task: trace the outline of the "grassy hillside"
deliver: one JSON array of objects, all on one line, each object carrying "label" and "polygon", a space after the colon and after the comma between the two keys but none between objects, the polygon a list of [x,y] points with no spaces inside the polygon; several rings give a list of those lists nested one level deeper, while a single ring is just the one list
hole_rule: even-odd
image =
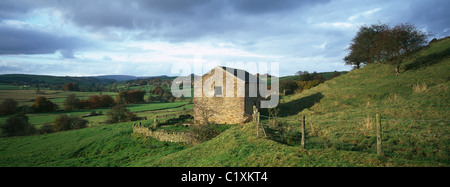
[{"label": "grassy hillside", "polygon": [[0,139],[0,166],[98,166],[108,167],[115,166],[130,166],[134,162],[143,158],[150,159],[158,159],[161,157],[180,150],[186,146],[170,143],[160,142],[155,140],[137,137],[132,136],[132,127],[127,123],[117,124],[93,127],[82,129],[55,133],[44,135],[39,135],[24,137],[17,137]]},{"label": "grassy hillside", "polygon": [[390,159],[380,159],[374,154],[361,153],[348,151],[329,150],[319,149],[303,149],[297,146],[287,146],[271,140],[262,138],[257,138],[255,132],[255,126],[252,122],[242,126],[236,126],[228,130],[212,140],[202,144],[168,155],[160,159],[156,162],[150,158],[138,162],[139,165],[148,166],[166,166],[209,167],[213,166],[220,167],[328,167],[341,166],[345,167],[364,166],[387,166],[410,165],[422,165],[417,163],[413,164],[406,161],[400,164]]},{"label": "grassy hillside", "polygon": [[435,62],[429,64],[423,63],[425,67],[407,69],[403,68],[401,74],[395,75],[392,66],[381,64],[371,64],[361,69],[352,71],[345,75],[338,77],[315,88],[299,94],[282,98],[280,108],[285,109],[295,109],[287,114],[298,114],[329,119],[352,119],[375,115],[375,113],[379,113],[386,118],[401,119],[423,120],[432,119],[440,119],[449,120],[450,109],[449,111],[450,92],[448,88],[450,84],[450,51],[450,38],[441,42],[432,44],[431,46],[425,48],[409,59],[405,60],[403,67],[407,67],[425,58],[431,58],[436,54],[441,54]]},{"label": "grassy hillside", "polygon": [[[299,94],[283,97],[279,106],[280,111],[276,119],[277,123],[285,128],[292,128],[293,134],[299,131],[299,116],[306,115],[307,150],[300,148],[294,137],[291,142],[280,141],[273,133],[266,139],[256,138],[255,127],[251,124],[236,127],[229,130],[214,140],[167,156],[156,163],[143,163],[149,166],[307,166],[449,166],[449,157],[450,107],[449,75],[450,65],[450,38],[425,48],[405,61],[403,65],[403,72],[399,75],[395,75],[392,66],[381,64],[375,64],[353,71]],[[377,113],[382,115],[384,157],[378,157],[376,153],[375,117]],[[273,121],[265,119],[263,123],[268,124],[266,130],[271,131]]]},{"label": "grassy hillside", "polygon": [[378,112],[382,116],[384,151],[387,157],[420,161],[432,161],[439,165],[449,165],[449,160],[450,108],[450,93],[449,89],[450,81],[450,38],[430,45],[404,61],[401,74],[395,75],[393,66],[382,64],[372,64],[326,82],[314,88],[299,94],[283,97],[279,106],[280,110],[281,121],[285,120],[287,124],[299,126],[294,120],[298,120],[300,116],[306,116],[307,122],[307,129],[310,133],[309,148],[316,148],[355,151],[376,154],[375,123],[375,116]]},{"label": "grassy hillside", "polygon": [[[251,123],[233,126],[212,140],[193,146],[162,142],[132,134],[131,123],[126,123],[98,126],[77,130],[25,137],[0,138],[0,166],[446,166],[450,166],[449,156],[450,134],[450,92],[448,88],[450,83],[450,60],[449,56],[450,38],[425,48],[404,62],[401,74],[395,75],[392,65],[374,64],[353,71],[298,94],[282,97],[278,107],[280,111],[274,121],[261,116],[268,133],[268,138],[256,138],[255,124]],[[377,113],[382,115],[384,156],[378,156],[376,150],[375,117]],[[306,116],[306,149],[301,148],[298,144],[299,119],[302,115]],[[268,112],[263,109],[262,114],[267,116]]]}]

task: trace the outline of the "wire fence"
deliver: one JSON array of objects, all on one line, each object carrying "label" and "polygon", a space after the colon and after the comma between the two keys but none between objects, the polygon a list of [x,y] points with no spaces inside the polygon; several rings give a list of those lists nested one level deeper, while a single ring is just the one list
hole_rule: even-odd
[{"label": "wire fence", "polygon": [[[322,133],[349,134],[375,134],[376,132],[374,128],[375,127],[369,127],[367,128],[372,128],[374,129],[364,130],[354,130],[338,131],[327,129],[306,129],[304,130],[308,133]],[[391,131],[391,129],[387,129],[389,130],[382,130],[383,134],[387,134],[408,135],[412,135],[433,136],[443,136],[450,137],[450,134],[446,133],[438,133],[434,132],[434,133],[429,132],[425,133],[417,133],[407,132],[395,131]],[[264,124],[262,123],[261,125],[266,128],[270,128],[280,130],[299,131],[301,127],[297,124],[299,126],[293,126],[291,125],[295,123],[290,123],[291,126],[289,126],[283,125],[279,126],[268,124]],[[307,124],[311,124],[313,122],[321,123],[328,122],[341,122],[343,121],[338,121],[332,120],[326,121],[320,120],[322,121],[306,121]],[[363,120],[344,120],[347,121],[353,121],[351,122],[357,121],[366,122]],[[448,126],[447,132],[448,130],[450,133],[450,126]],[[362,127],[359,123],[359,128],[364,128],[366,127]],[[447,126],[448,125],[450,125],[447,121],[445,121]],[[381,120],[384,121],[389,121],[387,120]],[[394,121],[396,120],[391,120]],[[422,122],[424,121],[419,121]]]},{"label": "wire fence", "polygon": [[[423,122],[450,122],[450,119],[387,119],[383,118],[382,121],[404,121]],[[352,121],[364,121],[369,119],[370,120],[374,120],[377,118],[358,117],[360,118],[354,119],[330,119],[316,120],[313,121],[317,122],[333,122]],[[293,118],[295,119],[290,118],[280,117],[276,117],[270,116],[260,115],[260,117],[270,119],[276,119],[288,121],[294,121],[298,122],[302,119],[298,118],[300,119]]]},{"label": "wire fence", "polygon": [[[303,118],[298,116],[296,118],[288,117],[277,117],[260,115],[264,122],[256,121],[258,126],[265,131],[257,134],[276,141],[290,145],[297,145],[306,143],[308,148],[327,148],[334,147],[340,149],[355,150],[361,150],[369,152],[373,152],[380,147],[388,149],[389,153],[403,151],[405,155],[409,154],[406,150],[410,150],[415,154],[421,150],[427,150],[427,153],[420,153],[425,155],[445,153],[445,158],[448,160],[450,139],[450,119],[400,119],[382,118],[377,121],[377,118],[367,117],[360,117],[352,119],[305,119],[303,122]],[[381,125],[378,133],[377,123]],[[381,144],[382,140],[387,143]]]},{"label": "wire fence", "polygon": [[[376,134],[375,130],[369,131],[343,131],[323,130],[313,130],[305,129],[306,133],[310,134],[313,133],[318,134],[322,132],[322,133],[331,134],[351,134],[372,135],[376,135]],[[450,137],[450,135],[449,134],[439,133],[433,133],[429,134],[421,133],[399,132],[395,132],[383,131],[383,134],[405,135],[418,136],[442,137]],[[287,129],[288,131],[289,132],[295,132],[300,130],[300,128],[282,127],[277,127],[275,131],[275,132],[279,131],[283,131],[283,129],[285,133]],[[261,124],[265,129],[273,128],[271,125],[265,124]],[[270,135],[279,135],[276,133],[267,133],[267,129],[266,133]],[[289,137],[296,137],[298,136],[286,135]],[[301,136],[301,134],[298,135]]]}]

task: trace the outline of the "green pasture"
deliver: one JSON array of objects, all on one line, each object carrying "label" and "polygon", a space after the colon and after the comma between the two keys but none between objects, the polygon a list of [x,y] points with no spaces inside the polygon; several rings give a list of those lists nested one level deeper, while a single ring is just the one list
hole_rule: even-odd
[{"label": "green pasture", "polygon": [[[152,118],[170,114],[192,112],[192,104],[180,107],[188,102],[162,103],[151,103],[128,105],[128,108],[139,116],[150,118],[142,121],[103,125],[104,115],[85,118],[94,123],[89,128],[39,135],[19,137],[0,138],[0,166],[57,166],[66,167],[101,166],[128,167],[132,166],[169,167],[307,167],[449,167],[450,123],[450,81],[450,39],[446,39],[426,47],[403,61],[399,76],[395,74],[393,66],[384,64],[371,64],[359,69],[354,70],[303,92],[281,97],[276,116],[266,109],[261,109],[261,121],[268,136],[263,136],[263,130],[253,122],[243,124],[233,125],[215,138],[197,145],[175,144],[133,134],[131,124],[140,122],[147,125],[152,123]],[[375,117],[376,113],[381,115],[383,155],[378,155],[376,150]],[[51,121],[59,112],[47,114],[29,114],[31,122],[38,124]],[[301,119],[302,115],[306,117],[306,149],[299,145]],[[72,115],[82,115],[90,112],[90,110],[67,111]],[[99,109],[105,114],[110,109],[106,109]],[[61,93],[51,93],[57,96]]]}]

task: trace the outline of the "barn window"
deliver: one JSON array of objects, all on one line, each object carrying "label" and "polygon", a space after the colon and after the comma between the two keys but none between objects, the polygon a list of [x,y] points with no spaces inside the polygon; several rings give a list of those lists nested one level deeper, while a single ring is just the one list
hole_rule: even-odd
[{"label": "barn window", "polygon": [[214,95],[217,96],[222,96],[222,86],[215,86],[214,89]]}]

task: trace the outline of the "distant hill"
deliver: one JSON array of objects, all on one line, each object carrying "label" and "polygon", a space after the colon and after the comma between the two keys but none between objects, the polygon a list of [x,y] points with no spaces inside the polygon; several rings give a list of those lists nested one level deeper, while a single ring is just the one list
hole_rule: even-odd
[{"label": "distant hill", "polygon": [[109,79],[107,79],[99,77],[98,78],[94,77],[81,77],[59,76],[39,75],[19,74],[7,74],[3,75],[0,75],[0,83],[14,84],[36,84],[59,85],[63,85],[67,83],[67,82],[71,82],[79,84],[80,86],[96,84],[104,84],[104,85],[112,83],[116,81]]},{"label": "distant hill", "polygon": [[101,76],[89,76],[93,78],[109,79],[114,80],[119,82],[124,81],[140,79],[155,78],[159,78],[163,79],[169,77],[165,75],[157,76],[139,76],[121,75],[103,75]]},{"label": "distant hill", "polygon": [[89,77],[96,78],[110,79],[113,80],[121,82],[120,81],[134,80],[138,78],[139,77],[134,76],[124,75],[104,75],[100,76],[91,76]]},{"label": "distant hill", "polygon": [[58,85],[63,85],[69,82],[77,83],[81,86],[89,86],[93,84],[100,84],[107,85],[116,82],[126,81],[131,80],[151,78],[170,79],[174,79],[174,77],[169,77],[165,75],[159,76],[152,76],[154,77],[146,76],[142,76],[136,77],[138,76],[122,75],[113,75],[91,76],[83,77],[61,76],[41,75],[19,74],[5,74],[0,76],[0,83],[7,84],[16,84],[20,85],[27,84],[35,84]]}]

